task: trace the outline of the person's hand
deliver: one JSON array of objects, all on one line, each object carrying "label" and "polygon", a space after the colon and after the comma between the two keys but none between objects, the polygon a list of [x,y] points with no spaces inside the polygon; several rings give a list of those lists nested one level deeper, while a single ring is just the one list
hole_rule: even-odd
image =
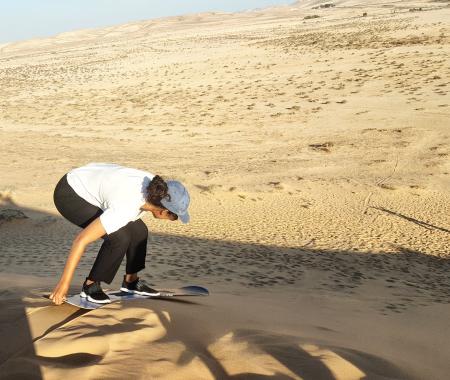
[{"label": "person's hand", "polygon": [[49,298],[53,301],[53,303],[57,305],[61,305],[66,299],[66,297],[69,287],[69,285],[64,282],[60,281],[55,288],[52,293],[51,293]]}]

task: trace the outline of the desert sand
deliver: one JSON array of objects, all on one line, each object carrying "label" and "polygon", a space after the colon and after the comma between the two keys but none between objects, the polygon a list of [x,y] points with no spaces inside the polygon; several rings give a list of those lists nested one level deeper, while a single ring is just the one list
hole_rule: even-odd
[{"label": "desert sand", "polygon": [[[450,368],[450,221],[449,98],[450,9],[448,1],[342,1],[301,1],[291,5],[237,13],[207,13],[138,22],[106,28],[78,31],[0,46],[0,332],[0,379],[448,379]],[[68,170],[90,162],[113,162],[184,181],[191,193],[191,223],[185,225],[143,217],[150,231],[145,279],[160,286],[201,285],[209,287],[212,296],[178,301],[146,300],[111,304],[89,313],[69,305],[54,306],[42,295],[49,294],[58,280],[72,242],[79,229],[59,216],[52,199],[55,185]],[[78,268],[70,292],[78,292],[101,243],[90,246]],[[119,287],[120,272],[109,288]]]}]

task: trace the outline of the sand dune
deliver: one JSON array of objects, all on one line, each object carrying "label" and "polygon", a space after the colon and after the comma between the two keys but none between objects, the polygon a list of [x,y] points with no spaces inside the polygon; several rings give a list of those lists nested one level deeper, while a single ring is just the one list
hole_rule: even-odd
[{"label": "sand dune", "polygon": [[[195,14],[66,33],[54,37],[1,45],[0,62],[0,335],[5,343],[0,349],[0,378],[59,379],[64,376],[91,379],[123,379],[126,371],[132,378],[215,379],[447,379],[450,352],[448,326],[450,291],[449,95],[450,8],[446,2],[396,1],[314,1],[246,12]],[[143,218],[150,230],[148,264],[143,277],[156,284],[175,286],[194,283],[210,287],[212,296],[193,302],[143,301],[111,305],[87,314],[68,305],[53,307],[42,295],[50,292],[58,279],[77,229],[59,216],[52,202],[53,188],[64,172],[89,162],[115,162],[182,180],[191,190],[193,222],[186,226]],[[95,242],[80,263],[71,291],[76,293],[100,246]],[[120,274],[111,287],[119,286]]]},{"label": "sand dune", "polygon": [[[16,289],[10,296],[10,304],[5,298],[2,302],[2,311],[8,305],[15,305],[4,312],[0,328],[2,336],[16,344],[2,347],[1,378],[35,378],[58,379],[63,376],[119,379],[126,373],[135,378],[202,379],[255,378],[300,379],[422,378],[423,374],[429,373],[444,378],[446,352],[424,350],[429,339],[435,344],[445,348],[446,338],[439,329],[444,327],[440,315],[448,306],[412,307],[413,323],[423,323],[421,330],[411,334],[411,317],[405,326],[404,312],[400,315],[382,318],[367,307],[370,303],[357,297],[350,299],[301,294],[296,296],[275,290],[258,294],[244,291],[242,295],[228,295],[218,291],[213,298],[197,302],[183,301],[136,301],[123,304],[112,304],[87,313],[69,305],[57,307],[46,305],[47,301],[39,297],[39,290],[29,291]],[[423,368],[423,363],[441,363],[441,368]],[[21,294],[22,302],[18,303],[16,297]],[[132,354],[138,349],[139,355]],[[433,324],[432,330],[427,323]]]}]

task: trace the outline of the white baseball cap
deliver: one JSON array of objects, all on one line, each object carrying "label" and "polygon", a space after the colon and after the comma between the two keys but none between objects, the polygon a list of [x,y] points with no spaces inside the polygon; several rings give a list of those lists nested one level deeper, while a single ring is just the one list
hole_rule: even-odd
[{"label": "white baseball cap", "polygon": [[165,208],[174,213],[178,216],[182,223],[189,223],[190,217],[188,213],[188,209],[190,201],[190,197],[188,191],[181,182],[174,180],[165,181],[168,187],[168,192],[170,196],[170,200],[167,198],[162,198],[161,203]]}]

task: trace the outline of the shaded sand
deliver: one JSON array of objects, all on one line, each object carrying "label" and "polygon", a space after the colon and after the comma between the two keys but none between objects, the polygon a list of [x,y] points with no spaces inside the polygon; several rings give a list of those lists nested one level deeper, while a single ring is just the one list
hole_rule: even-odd
[{"label": "shaded sand", "polygon": [[[307,1],[287,6],[234,14],[214,13],[183,16],[63,34],[50,38],[0,45],[0,338],[0,378],[59,379],[63,377],[123,379],[127,371],[132,378],[203,379],[215,378],[332,379],[447,379],[449,371],[450,247],[449,54],[450,9],[447,2],[398,1],[388,2],[335,1],[335,7],[319,7],[325,2]],[[190,188],[192,222],[187,226],[144,218],[150,230],[148,262],[143,278],[162,286],[197,284],[209,287],[213,296],[193,302],[144,301],[111,305],[87,314],[69,306],[53,307],[40,295],[49,293],[57,281],[78,228],[59,217],[52,201],[53,188],[65,172],[88,162],[115,162],[182,180]],[[97,253],[99,242],[91,245],[80,263],[70,291],[77,292]],[[120,285],[121,272],[111,286]],[[138,350],[146,359],[132,355]]]},{"label": "shaded sand", "polygon": [[[2,361],[0,368],[2,378],[35,377],[39,372],[44,379],[59,379],[63,377],[120,379],[127,373],[133,378],[204,379],[246,379],[255,378],[300,379],[421,378],[425,373],[443,376],[442,368],[423,368],[425,363],[442,363],[449,351],[441,351],[449,338],[442,334],[445,325],[439,315],[446,311],[446,306],[432,305],[427,308],[411,307],[407,325],[403,314],[384,318],[370,310],[370,301],[353,298],[336,298],[277,291],[255,294],[245,291],[240,295],[229,295],[219,292],[208,299],[134,301],[108,305],[95,311],[85,312],[69,305],[46,306],[47,301],[34,292],[22,290],[22,304],[26,312],[21,315],[16,297],[12,303],[17,307],[5,313],[6,300],[2,301],[2,317],[0,329],[3,338],[16,342],[15,346],[3,346],[1,351]],[[20,327],[21,335],[17,337],[17,330],[10,327]],[[2,281],[2,285],[12,278],[8,275]],[[420,326],[415,333],[411,335],[411,329]],[[14,296],[21,294],[17,288]]]}]

